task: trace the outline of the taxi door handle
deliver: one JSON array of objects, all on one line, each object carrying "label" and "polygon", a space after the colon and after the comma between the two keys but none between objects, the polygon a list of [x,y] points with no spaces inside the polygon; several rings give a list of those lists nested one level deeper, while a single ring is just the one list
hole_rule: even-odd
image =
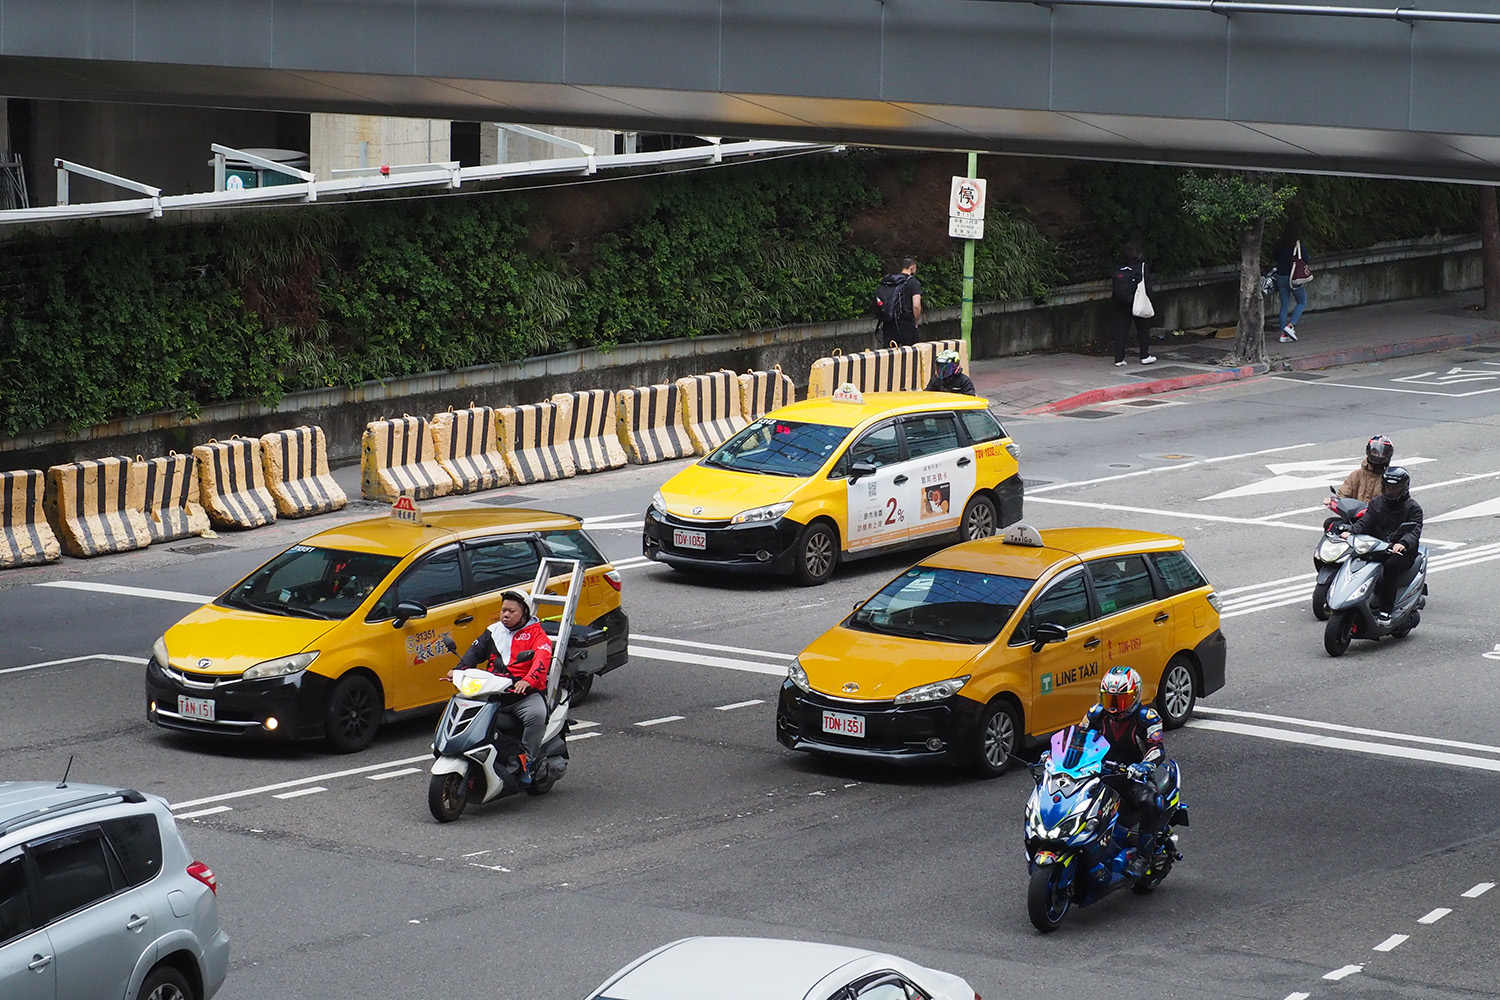
[{"label": "taxi door handle", "polygon": [[893,478],[893,485],[901,485],[906,483],[909,477],[903,474]]},{"label": "taxi door handle", "polygon": [[1154,619],[1154,623],[1161,624],[1165,622],[1170,618],[1170,613],[1162,612],[1157,615]]},{"label": "taxi door handle", "polygon": [[1087,650],[1092,650],[1098,647],[1101,643],[1101,638],[1095,637],[1084,642],[1083,648]]},{"label": "taxi door handle", "polygon": [[956,463],[958,467],[964,467],[970,464],[972,460],[968,457],[962,457]]},{"label": "taxi door handle", "polygon": [[474,616],[471,614],[466,614],[454,620],[454,625],[466,625],[470,623],[474,620]]}]

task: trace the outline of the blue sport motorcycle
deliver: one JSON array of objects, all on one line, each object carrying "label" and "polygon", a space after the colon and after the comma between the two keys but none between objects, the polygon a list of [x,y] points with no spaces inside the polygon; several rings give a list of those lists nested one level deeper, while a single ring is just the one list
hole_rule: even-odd
[{"label": "blue sport motorcycle", "polygon": [[1104,781],[1105,774],[1126,774],[1127,768],[1105,760],[1110,744],[1101,733],[1074,726],[1057,734],[1031,773],[1037,784],[1025,807],[1025,845],[1030,874],[1027,902],[1028,914],[1035,927],[1046,933],[1058,928],[1073,905],[1088,906],[1127,884],[1137,893],[1152,892],[1169,873],[1174,862],[1182,859],[1172,827],[1189,825],[1187,809],[1179,798],[1179,770],[1170,759],[1155,767],[1146,783],[1155,796],[1165,823],[1156,840],[1156,852],[1141,876],[1126,873],[1139,848],[1138,831],[1118,823],[1122,796]]}]

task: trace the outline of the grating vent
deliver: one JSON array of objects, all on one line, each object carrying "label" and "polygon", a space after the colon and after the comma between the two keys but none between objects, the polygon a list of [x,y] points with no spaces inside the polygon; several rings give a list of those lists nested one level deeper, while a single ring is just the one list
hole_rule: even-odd
[{"label": "grating vent", "polygon": [[1273,373],[1275,378],[1289,379],[1303,381],[1312,381],[1324,379],[1327,375],[1312,372],[1294,371]]},{"label": "grating vent", "polygon": [[1491,354],[1500,353],[1500,346],[1486,345],[1473,345],[1466,349],[1470,351]]},{"label": "grating vent", "polygon": [[530,495],[514,494],[502,494],[480,499],[476,497],[476,502],[483,504],[502,507],[513,506],[520,503],[533,502],[538,498]]},{"label": "grating vent", "polygon": [[1122,401],[1120,405],[1136,407],[1150,407],[1162,405],[1168,405],[1169,401],[1165,400],[1147,399]]},{"label": "grating vent", "polygon": [[233,550],[233,546],[208,542],[202,542],[185,545],[170,547],[170,551],[192,555],[201,555]]},{"label": "grating vent", "polygon": [[1113,412],[1098,410],[1081,409],[1077,410],[1064,411],[1059,415],[1063,416],[1087,419],[1094,419],[1112,416]]},{"label": "grating vent", "polygon": [[1128,372],[1133,377],[1144,380],[1156,380],[1205,374],[1205,369],[1199,368],[1191,368],[1180,365],[1168,365],[1164,367],[1146,366],[1139,370]]}]

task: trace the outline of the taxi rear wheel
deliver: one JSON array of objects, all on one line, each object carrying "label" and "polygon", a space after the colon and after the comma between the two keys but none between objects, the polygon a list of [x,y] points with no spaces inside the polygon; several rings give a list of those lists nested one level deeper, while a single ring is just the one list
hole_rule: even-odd
[{"label": "taxi rear wheel", "polygon": [[981,716],[971,751],[971,770],[978,776],[984,778],[995,777],[1007,771],[1015,751],[1019,727],[1015,711],[1008,703],[998,700],[988,705]]},{"label": "taxi rear wheel", "polygon": [[959,529],[960,541],[968,541],[995,536],[998,519],[994,501],[984,494],[976,494],[969,501],[964,510]]},{"label": "taxi rear wheel", "polygon": [[325,718],[325,738],[330,748],[339,753],[351,753],[364,749],[373,741],[382,707],[374,684],[366,676],[356,673],[347,675],[337,682],[330,693]]},{"label": "taxi rear wheel", "polygon": [[1175,729],[1184,725],[1196,704],[1196,686],[1191,663],[1180,654],[1171,659],[1163,672],[1156,702],[1156,708],[1166,729]]},{"label": "taxi rear wheel", "polygon": [[836,565],[839,552],[838,540],[831,526],[825,522],[816,521],[803,528],[797,539],[795,573],[799,583],[806,586],[822,585],[830,578]]}]

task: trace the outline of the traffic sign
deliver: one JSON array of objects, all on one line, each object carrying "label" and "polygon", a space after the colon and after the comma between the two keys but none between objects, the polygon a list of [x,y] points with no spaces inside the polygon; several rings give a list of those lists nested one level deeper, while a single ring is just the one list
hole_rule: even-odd
[{"label": "traffic sign", "polygon": [[965,217],[950,217],[948,235],[952,237],[977,240],[983,238],[984,228],[984,220]]},{"label": "traffic sign", "polygon": [[950,218],[962,218],[982,221],[985,217],[985,203],[986,183],[985,179],[954,176],[952,180],[950,199]]}]

